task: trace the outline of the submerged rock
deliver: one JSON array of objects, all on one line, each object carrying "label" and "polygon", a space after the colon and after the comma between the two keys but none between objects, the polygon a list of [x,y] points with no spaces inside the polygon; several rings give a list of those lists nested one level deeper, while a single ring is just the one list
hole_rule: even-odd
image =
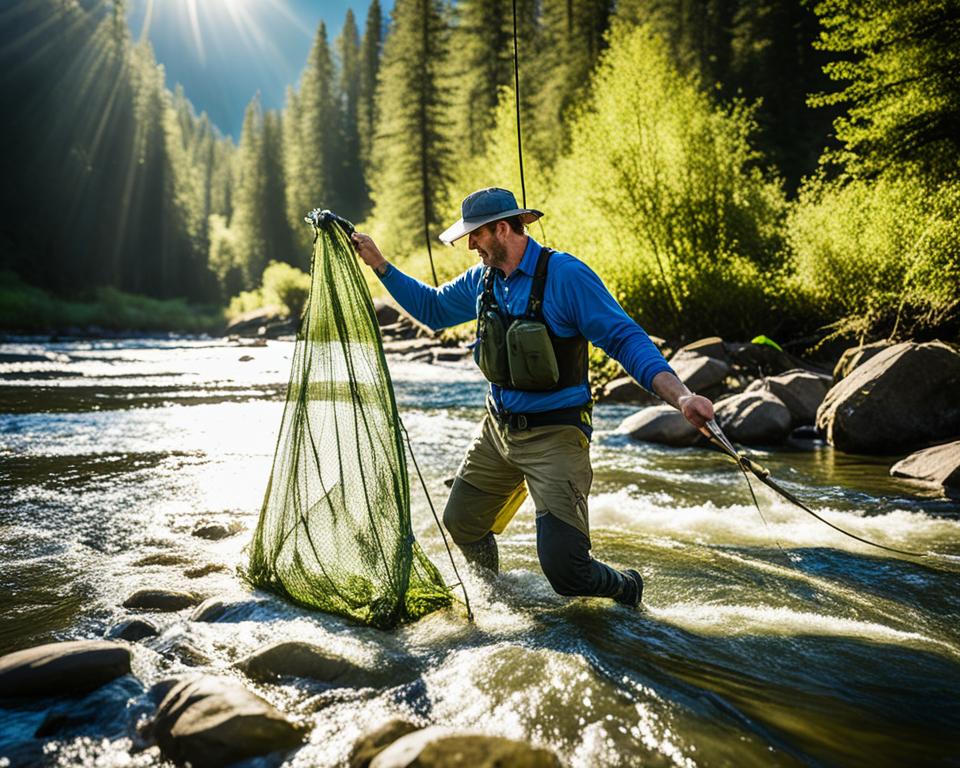
[{"label": "submerged rock", "polygon": [[194,606],[201,602],[202,598],[196,594],[172,590],[154,589],[144,589],[136,592],[123,602],[123,606],[131,609],[150,610],[162,612],[173,612]]},{"label": "submerged rock", "polygon": [[155,553],[143,557],[132,563],[132,567],[140,567],[157,565],[166,566],[182,565],[192,562],[191,558],[185,555],[172,553]]},{"label": "submerged rock", "polygon": [[271,681],[281,677],[304,677],[336,685],[348,686],[353,685],[364,686],[372,684],[374,676],[373,672],[358,666],[342,657],[328,653],[318,646],[298,641],[287,641],[266,647],[237,662],[236,666],[249,677],[258,681]]},{"label": "submerged rock", "polygon": [[87,693],[123,675],[130,673],[130,650],[123,645],[103,640],[83,640],[53,643],[17,651],[0,657],[0,697],[16,698]]},{"label": "submerged rock", "polygon": [[107,637],[126,640],[130,642],[135,642],[150,637],[159,635],[159,628],[151,622],[140,618],[133,618],[121,622],[113,626],[107,633]]},{"label": "submerged rock", "polygon": [[617,433],[626,434],[633,440],[658,443],[676,447],[692,446],[703,438],[702,434],[677,410],[668,404],[646,408],[628,417],[618,426]]},{"label": "submerged rock", "polygon": [[755,381],[746,388],[745,392],[767,391],[783,402],[790,412],[793,427],[815,424],[817,411],[830,387],[829,378],[801,369],[795,369],[784,373]]},{"label": "submerged rock", "polygon": [[778,444],[789,436],[792,419],[791,413],[780,399],[767,391],[757,390],[742,393],[725,398],[715,403],[715,416],[718,423],[730,440],[747,445],[769,445]]},{"label": "submerged rock", "polygon": [[241,611],[250,605],[250,601],[232,602],[228,602],[218,598],[208,598],[195,609],[190,617],[190,621],[201,622],[216,622]]},{"label": "submerged rock", "polygon": [[191,579],[201,578],[212,573],[221,572],[225,572],[229,570],[226,565],[219,563],[210,563],[192,568],[188,568],[183,571],[184,576]]},{"label": "submerged rock", "polygon": [[435,725],[403,736],[381,752],[371,761],[370,768],[448,768],[455,766],[470,768],[563,768],[560,759],[551,751],[522,742],[499,737],[459,732]]},{"label": "submerged rock", "polygon": [[953,347],[938,341],[921,344],[906,342],[882,350],[829,390],[818,412],[817,426],[837,449],[850,453],[889,454],[902,452],[960,435],[960,354]]},{"label": "submerged rock", "polygon": [[238,521],[227,523],[213,523],[201,525],[195,528],[192,532],[193,536],[209,540],[220,540],[238,534],[244,530],[244,525]]},{"label": "submerged rock", "polygon": [[890,471],[891,476],[912,479],[960,490],[960,439],[953,442],[924,449],[914,453],[893,465]]},{"label": "submerged rock", "polygon": [[221,678],[205,676],[181,681],[172,687],[161,702],[156,715],[149,729],[165,757],[179,763],[190,763],[195,766],[223,766],[244,759],[293,748],[302,742],[304,731],[267,702],[235,682]]},{"label": "submerged rock", "polygon": [[409,721],[395,718],[376,729],[365,734],[354,744],[349,760],[349,768],[367,768],[376,756],[394,742],[410,733],[418,730],[422,727]]}]

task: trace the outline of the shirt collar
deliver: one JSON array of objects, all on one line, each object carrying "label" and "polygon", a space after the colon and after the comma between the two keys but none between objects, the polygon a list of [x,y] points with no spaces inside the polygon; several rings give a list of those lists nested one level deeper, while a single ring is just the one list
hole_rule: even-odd
[{"label": "shirt collar", "polygon": [[537,264],[542,247],[532,237],[528,235],[528,240],[525,251],[517,270],[531,276],[535,274]]}]

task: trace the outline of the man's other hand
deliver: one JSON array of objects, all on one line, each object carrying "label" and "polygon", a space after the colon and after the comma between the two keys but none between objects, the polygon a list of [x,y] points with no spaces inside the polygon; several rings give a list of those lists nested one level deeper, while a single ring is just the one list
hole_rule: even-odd
[{"label": "man's other hand", "polygon": [[709,436],[709,432],[705,425],[706,423],[714,418],[714,408],[712,402],[707,398],[700,395],[692,394],[687,394],[678,398],[678,407],[684,417],[692,424],[705,434]]},{"label": "man's other hand", "polygon": [[372,238],[368,235],[363,233],[355,232],[351,237],[352,242],[359,256],[363,262],[381,274],[386,267],[387,263],[378,247]]}]

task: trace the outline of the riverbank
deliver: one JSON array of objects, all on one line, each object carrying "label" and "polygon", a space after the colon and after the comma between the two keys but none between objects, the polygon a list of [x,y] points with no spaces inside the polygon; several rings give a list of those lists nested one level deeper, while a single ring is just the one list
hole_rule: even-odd
[{"label": "riverbank", "polygon": [[0,276],[0,332],[8,335],[27,334],[59,337],[90,338],[137,336],[151,333],[208,334],[221,334],[226,323],[224,309],[213,306],[193,305],[182,299],[161,300],[108,288],[97,289],[87,300],[69,300],[56,297],[46,291],[27,284],[12,272],[2,272]]}]

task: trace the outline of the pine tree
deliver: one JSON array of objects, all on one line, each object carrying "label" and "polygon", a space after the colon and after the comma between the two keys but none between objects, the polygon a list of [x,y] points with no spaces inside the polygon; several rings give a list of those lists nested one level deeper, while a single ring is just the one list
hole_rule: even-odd
[{"label": "pine tree", "polygon": [[246,109],[241,134],[237,159],[237,177],[234,198],[235,209],[230,225],[235,239],[234,264],[221,266],[221,279],[229,295],[236,292],[241,288],[249,290],[257,284],[269,258],[266,227],[263,216],[267,197],[266,158],[264,135],[264,118],[258,93]]},{"label": "pine tree", "polygon": [[440,0],[398,0],[394,7],[390,34],[386,40],[377,98],[380,114],[374,145],[376,167],[373,183],[374,217],[383,228],[391,249],[408,251],[416,245],[432,242],[438,233],[443,205],[446,199],[451,160],[444,116],[449,106],[449,100],[440,77],[446,60],[448,29]]},{"label": "pine tree", "polygon": [[324,23],[320,22],[306,66],[301,77],[300,90],[292,104],[288,99],[288,109],[284,119],[291,121],[284,133],[287,197],[287,216],[301,248],[307,250],[312,237],[303,222],[304,213],[315,207],[326,207],[335,210],[343,207],[336,180],[339,162],[339,112],[334,90],[334,72]]},{"label": "pine tree", "polygon": [[353,12],[348,9],[341,34],[337,41],[337,49],[340,66],[338,82],[338,96],[340,103],[340,166],[337,173],[338,195],[342,208],[337,212],[351,220],[359,220],[365,216],[369,203],[364,182],[360,153],[359,125],[360,73],[360,44]]},{"label": "pine tree", "polygon": [[610,23],[613,6],[612,0],[543,0],[541,22],[533,71],[533,80],[539,86],[534,96],[533,121],[530,145],[543,163],[549,164],[567,147],[569,138],[566,124],[571,111],[584,95],[592,72],[605,46],[605,35]]},{"label": "pine tree", "polygon": [[359,148],[364,175],[368,180],[371,169],[371,152],[377,120],[376,96],[383,42],[383,21],[379,0],[372,0],[368,10],[364,34],[361,45],[359,64],[359,83],[358,108],[357,112]]}]

